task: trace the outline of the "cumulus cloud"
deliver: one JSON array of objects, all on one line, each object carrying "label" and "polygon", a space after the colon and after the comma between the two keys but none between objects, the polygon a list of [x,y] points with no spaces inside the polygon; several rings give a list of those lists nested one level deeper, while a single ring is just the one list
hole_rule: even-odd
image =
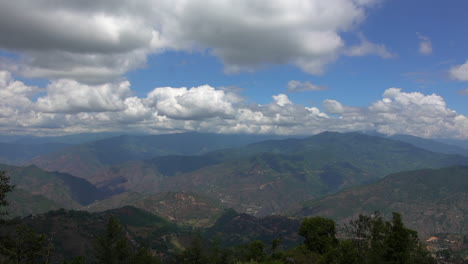
[{"label": "cumulus cloud", "polygon": [[383,95],[383,99],[374,103],[368,108],[370,116],[378,131],[387,134],[408,134],[426,137],[430,137],[448,135],[466,136],[466,132],[457,127],[455,120],[460,116],[455,111],[448,108],[444,100],[441,96],[435,94],[429,95],[425,95],[419,92],[407,93],[402,92],[399,88],[390,88],[385,91]]},{"label": "cumulus cloud", "polygon": [[292,103],[289,99],[287,95],[283,94],[278,94],[280,95],[273,96],[273,98],[276,104],[280,106],[291,105]]},{"label": "cumulus cloud", "polygon": [[[43,77],[51,79],[71,79],[90,84],[98,84],[112,81],[130,70],[144,66],[148,55],[168,50],[187,51],[208,51],[224,62],[226,72],[251,71],[270,64],[292,64],[309,73],[318,74],[325,70],[326,65],[336,60],[346,46],[340,34],[354,29],[365,19],[367,10],[379,0],[312,0],[308,1],[298,0],[219,1],[205,0],[152,0],[130,1],[125,0],[107,1],[103,0],[89,1],[43,0],[32,1],[24,0],[0,1],[0,36],[0,48],[18,54],[21,58],[13,63],[20,65],[16,71],[28,77]],[[391,55],[384,46],[364,41],[361,46],[351,48],[350,55],[376,54],[386,58]]]},{"label": "cumulus cloud", "polygon": [[341,114],[344,112],[344,108],[342,104],[339,102],[335,100],[326,99],[323,103],[323,106],[326,112],[332,114]]},{"label": "cumulus cloud", "polygon": [[133,131],[155,133],[165,133],[185,131],[215,132],[222,133],[251,133],[296,134],[313,134],[329,130],[338,131],[374,130],[387,134],[407,134],[425,137],[451,137],[468,138],[468,118],[449,108],[441,95],[406,92],[399,88],[389,88],[383,93],[382,98],[365,107],[353,107],[332,99],[325,100],[322,105],[323,111],[316,107],[296,104],[285,94],[273,95],[270,103],[262,104],[248,101],[238,93],[220,89],[207,85],[189,88],[159,87],[155,88],[144,97],[138,97],[133,94],[128,81],[122,81],[99,85],[84,85],[72,80],[63,79],[52,82],[45,88],[29,86],[17,80],[8,72],[0,72],[0,131],[36,134],[55,134],[106,131]]},{"label": "cumulus cloud", "polygon": [[464,64],[453,66],[449,71],[450,77],[455,80],[462,81],[468,81],[468,62],[467,60]]},{"label": "cumulus cloud", "polygon": [[113,83],[93,86],[81,84],[73,80],[61,79],[50,84],[47,88],[47,95],[39,98],[37,100],[36,106],[39,111],[52,113],[57,112],[68,113],[91,112],[116,111],[120,111],[125,109],[124,101],[131,93],[129,81],[123,81],[119,83]]},{"label": "cumulus cloud", "polygon": [[231,118],[234,113],[234,105],[242,100],[235,93],[228,93],[222,90],[217,90],[214,88],[207,85],[198,87],[190,88],[175,88],[169,87],[157,88],[150,92],[147,99],[150,105],[155,107],[159,112],[162,115],[175,119],[201,119],[215,117]]},{"label": "cumulus cloud", "polygon": [[431,39],[428,37],[417,33],[417,34],[419,41],[419,53],[425,55],[429,55],[433,52]]},{"label": "cumulus cloud", "polygon": [[317,91],[329,89],[327,88],[329,87],[316,85],[308,81],[302,82],[296,80],[292,80],[288,82],[288,87],[287,92],[294,92],[313,91]]},{"label": "cumulus cloud", "polygon": [[5,118],[14,117],[18,113],[26,112],[30,109],[33,104],[31,99],[34,95],[43,91],[43,90],[37,87],[24,85],[24,83],[13,79],[13,78],[10,72],[0,71],[0,117]]}]

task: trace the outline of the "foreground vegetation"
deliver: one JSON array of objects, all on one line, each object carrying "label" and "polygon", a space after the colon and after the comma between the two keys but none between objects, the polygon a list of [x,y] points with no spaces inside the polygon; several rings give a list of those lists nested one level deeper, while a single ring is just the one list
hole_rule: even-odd
[{"label": "foreground vegetation", "polygon": [[[377,214],[370,216],[362,216],[346,225],[341,239],[337,238],[336,226],[333,220],[320,217],[305,218],[302,222],[298,231],[299,235],[303,237],[303,244],[289,249],[282,248],[280,239],[274,239],[268,247],[262,241],[254,241],[234,247],[221,247],[219,243],[206,241],[201,235],[193,235],[190,245],[176,252],[162,254],[150,248],[144,247],[137,241],[129,239],[126,228],[112,215],[108,217],[106,230],[94,239],[92,257],[78,256],[68,256],[73,259],[63,260],[63,264],[79,264],[92,263],[101,264],[178,263],[202,264],[207,263],[223,263],[330,263],[338,264],[369,263],[403,263],[425,264],[436,263],[419,240],[416,232],[405,227],[400,214],[394,212],[392,220],[387,221]],[[37,233],[29,226],[13,221],[2,220],[2,227],[10,226],[15,228],[2,228],[0,235],[0,263],[11,264],[50,263],[53,258],[54,250],[50,237]],[[9,178],[2,172],[0,176],[0,205],[4,206],[8,204],[5,198],[6,193],[11,192],[13,188],[9,183]],[[65,240],[61,243],[70,242]]]}]

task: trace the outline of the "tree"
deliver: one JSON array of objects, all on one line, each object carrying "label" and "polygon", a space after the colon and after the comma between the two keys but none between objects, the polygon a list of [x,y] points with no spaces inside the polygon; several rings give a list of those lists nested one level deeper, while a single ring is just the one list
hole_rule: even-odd
[{"label": "tree", "polygon": [[87,264],[86,257],[82,256],[77,256],[79,257],[76,257],[69,261],[64,261],[64,263],[62,264]]},{"label": "tree", "polygon": [[377,211],[376,212],[372,216],[359,215],[356,220],[351,220],[344,228],[345,232],[355,246],[361,263],[383,263],[383,256],[385,249],[385,238],[388,233],[388,225]]},{"label": "tree", "polygon": [[178,257],[178,263],[197,264],[203,264],[207,263],[207,258],[204,253],[203,250],[202,243],[202,239],[200,234],[196,234],[192,241],[190,246],[185,249]]},{"label": "tree", "polygon": [[15,235],[11,237],[10,236],[2,238],[0,245],[0,257],[1,263],[16,264],[22,263],[23,264],[32,264],[47,263],[50,257],[51,247],[47,240],[46,235],[38,234],[28,226],[24,225],[17,225]]},{"label": "tree", "polygon": [[309,250],[320,254],[324,254],[337,246],[338,242],[335,236],[336,231],[335,224],[333,220],[320,217],[314,217],[310,218],[305,218],[301,224],[299,231],[299,235],[303,236],[305,239],[304,243]]},{"label": "tree", "polygon": [[264,244],[262,241],[258,240],[252,242],[247,245],[246,250],[245,260],[250,261],[263,261],[266,257],[266,255],[264,251]]},{"label": "tree", "polygon": [[95,249],[95,253],[96,263],[101,264],[116,264],[127,263],[127,262],[131,255],[131,248],[125,233],[122,227],[119,222],[114,216],[110,216],[108,221],[107,228],[105,233],[97,238]]},{"label": "tree", "polygon": [[416,231],[406,228],[403,223],[401,215],[397,213],[393,213],[392,221],[384,221],[382,217],[377,213],[371,216],[366,216],[360,215],[357,220],[352,221],[345,228],[347,235],[355,246],[360,263],[374,263],[397,264],[426,264],[435,263],[435,261],[419,240]]},{"label": "tree", "polygon": [[418,238],[418,235],[416,231],[406,228],[403,223],[401,215],[398,213],[393,213],[392,221],[388,223],[388,234],[385,241],[386,249],[384,257],[385,259],[385,263],[392,264],[428,264],[436,262],[421,244]]},{"label": "tree", "polygon": [[130,259],[129,263],[132,264],[159,264],[161,263],[159,259],[151,254],[149,250],[146,248],[140,248],[134,253]]},{"label": "tree", "polygon": [[[0,208],[6,207],[9,204],[7,200],[6,199],[7,194],[13,190],[14,188],[14,186],[9,184],[10,179],[6,174],[6,172],[4,171],[0,171]],[[7,215],[6,209],[5,211],[0,211],[0,216],[5,215]]]}]

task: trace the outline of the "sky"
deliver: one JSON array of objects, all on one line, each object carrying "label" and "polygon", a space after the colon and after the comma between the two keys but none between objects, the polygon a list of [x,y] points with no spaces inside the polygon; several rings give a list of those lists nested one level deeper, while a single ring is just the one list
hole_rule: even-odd
[{"label": "sky", "polygon": [[40,136],[109,131],[151,133],[157,134],[190,131],[228,133],[311,135],[326,131],[375,131],[386,134],[406,134],[429,138],[468,138],[468,16],[468,2],[464,0],[287,0],[0,0],[0,134],[27,134]]}]

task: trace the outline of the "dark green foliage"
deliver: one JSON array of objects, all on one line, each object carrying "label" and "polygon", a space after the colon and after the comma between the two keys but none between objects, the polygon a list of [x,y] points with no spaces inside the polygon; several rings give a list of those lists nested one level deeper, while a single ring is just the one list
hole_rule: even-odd
[{"label": "dark green foliage", "polygon": [[[384,221],[382,217],[378,214],[371,216],[361,216],[356,220],[350,222],[346,229],[348,236],[353,243],[355,255],[360,263],[407,264],[426,264],[435,263],[435,260],[431,257],[429,253],[423,246],[418,239],[417,232],[407,228],[403,224],[401,215],[397,213],[393,213],[393,217],[391,221]],[[347,247],[351,250],[351,245]]]},{"label": "dark green foliage", "polygon": [[87,264],[86,258],[82,256],[77,256],[79,257],[76,257],[69,261],[64,261],[64,263],[62,264]]},{"label": "dark green foliage", "polygon": [[126,263],[130,257],[131,249],[127,238],[125,232],[122,227],[118,221],[115,217],[111,216],[108,221],[106,233],[97,238],[95,252],[96,264],[115,264]]},{"label": "dark green foliage", "polygon": [[332,263],[341,264],[362,264],[362,263],[359,256],[358,250],[356,246],[353,242],[354,241],[347,240],[343,240],[345,241],[340,241],[339,245],[335,251],[331,254],[334,254],[333,258]]},{"label": "dark green foliage", "polygon": [[45,235],[38,234],[28,226],[22,225],[18,225],[16,228],[16,232],[11,236],[1,237],[0,244],[0,263],[11,264],[40,264],[45,263],[49,260],[51,252],[51,248]]},{"label": "dark green foliage", "polygon": [[[7,176],[5,171],[0,171],[0,210],[2,210],[9,204],[7,200],[6,199],[7,194],[13,190],[14,188],[14,186],[10,185],[10,178]],[[0,211],[0,216],[5,215],[8,213],[5,211]]]},{"label": "dark green foliage", "polygon": [[264,249],[264,243],[260,241],[256,240],[246,245],[245,250],[245,255],[241,257],[243,260],[248,261],[261,261],[265,260],[266,256]]},{"label": "dark green foliage", "polygon": [[299,235],[303,236],[305,239],[304,243],[310,251],[320,253],[318,254],[323,254],[329,251],[335,247],[339,243],[335,236],[336,231],[335,228],[335,224],[333,220],[320,217],[313,217],[311,218],[305,218],[302,223],[299,230]]},{"label": "dark green foliage", "polygon": [[300,220],[281,216],[270,216],[259,218],[246,214],[238,213],[231,209],[227,209],[224,213],[216,222],[215,224],[207,229],[204,234],[209,238],[218,239],[222,246],[234,246],[247,243],[258,239],[264,243],[269,243],[275,239],[281,238],[283,246],[289,247],[297,245],[302,242],[300,238],[297,234],[300,224]]},{"label": "dark green foliage", "polygon": [[137,250],[130,259],[129,263],[132,264],[159,264],[161,263],[159,259],[151,254],[151,252],[146,248],[141,248]]},{"label": "dark green foliage", "polygon": [[192,241],[189,247],[188,247],[177,257],[178,261],[176,262],[183,264],[206,264],[208,260],[203,250],[202,243],[202,239],[200,235],[196,235]]}]

